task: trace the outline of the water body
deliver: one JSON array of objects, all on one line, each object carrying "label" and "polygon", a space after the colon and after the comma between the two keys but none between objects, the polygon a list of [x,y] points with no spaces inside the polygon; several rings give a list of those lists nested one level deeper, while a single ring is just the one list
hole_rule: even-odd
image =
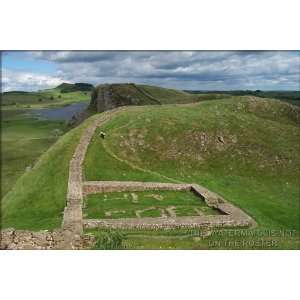
[{"label": "water body", "polygon": [[75,103],[67,106],[61,107],[51,108],[39,109],[35,109],[31,110],[31,113],[38,116],[38,117],[42,119],[57,120],[62,120],[67,121],[71,120],[73,116],[82,112],[86,109],[89,103],[87,102],[81,102],[79,103]]}]

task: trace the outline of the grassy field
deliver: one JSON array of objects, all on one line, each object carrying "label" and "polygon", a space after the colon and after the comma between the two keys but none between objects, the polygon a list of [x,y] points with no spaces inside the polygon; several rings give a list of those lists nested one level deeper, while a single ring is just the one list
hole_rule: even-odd
[{"label": "grassy field", "polygon": [[209,249],[214,250],[257,250],[300,249],[299,233],[295,231],[270,231],[270,229],[260,227],[259,229],[238,229],[234,228],[228,229],[187,229],[165,230],[97,230],[98,229],[87,230],[86,233],[94,235],[97,241],[94,249],[100,249],[139,250],[153,250],[157,249],[166,250],[182,249],[191,250],[205,250]]},{"label": "grassy field", "polygon": [[81,125],[71,130],[65,134],[44,153],[40,156],[32,169],[20,176],[14,186],[5,196],[2,200],[2,228],[12,227],[19,229],[30,229],[34,230],[47,229],[51,229],[60,227],[62,220],[62,215],[65,204],[67,188],[69,162],[79,141],[82,132],[92,121],[94,117],[91,117]]},{"label": "grassy field", "polygon": [[188,103],[196,101],[200,98],[198,95],[194,95],[181,91],[172,89],[168,89],[155,86],[143,85],[138,85],[138,87],[142,89],[150,95],[159,100],[162,104],[183,103]]},{"label": "grassy field", "polygon": [[21,110],[2,111],[1,134],[1,198],[12,188],[16,181],[26,170],[29,172],[41,154],[45,152],[67,129],[65,122],[41,120],[28,116]]},{"label": "grassy field", "polygon": [[232,91],[218,91],[220,92],[213,91],[209,92],[195,91],[186,91],[195,95],[200,95],[204,96],[204,94],[209,95],[216,95],[216,93],[219,93],[224,96],[226,95],[230,97],[231,96],[255,96],[263,98],[277,99],[288,102],[294,105],[300,106],[300,91],[281,91],[277,90],[277,91],[247,90],[236,90]]},{"label": "grassy field", "polygon": [[215,100],[220,99],[231,98],[231,95],[229,95],[218,93],[207,93],[209,94],[201,93],[202,94],[191,93],[183,91],[171,89],[161,88],[161,87],[146,85],[137,85],[137,86],[145,91],[149,94],[157,99],[162,103],[160,104],[176,104],[174,103],[180,104],[196,102],[210,100]]},{"label": "grassy field", "polygon": [[136,212],[140,212],[140,217],[160,217],[164,215],[171,216],[167,209],[168,208],[172,208],[177,216],[196,216],[200,214],[194,209],[199,209],[203,215],[211,215],[218,214],[218,211],[208,207],[204,201],[191,192],[183,191],[155,191],[151,192],[141,192],[127,193],[121,192],[89,195],[86,200],[86,207],[84,211],[86,218],[102,218],[136,218],[137,216]]},{"label": "grassy field", "polygon": [[53,89],[49,89],[36,92],[25,92],[19,91],[13,92],[9,92],[1,94],[1,142],[2,146],[1,153],[1,160],[2,164],[1,169],[2,181],[1,198],[12,188],[16,181],[26,170],[29,171],[38,159],[40,155],[46,151],[59,137],[69,129],[64,121],[56,120],[58,121],[43,119],[45,120],[38,119],[37,116],[32,114],[32,109],[57,108],[75,103],[89,101],[91,91],[82,91],[78,90],[69,92],[65,92],[65,88],[73,89],[78,87],[72,84],[63,84]]},{"label": "grassy field", "polygon": [[[279,248],[297,248],[299,237],[299,137],[299,109],[282,102],[274,100],[251,99],[247,97],[235,97],[224,100],[214,100],[188,105],[147,106],[136,108],[128,108],[99,129],[106,132],[105,140],[100,139],[97,131],[89,147],[84,166],[86,180],[127,180],[198,183],[220,194],[226,199],[241,208],[254,218],[258,224],[258,230],[295,230],[296,236],[275,238],[281,241]],[[40,159],[34,168],[22,176],[3,200],[3,225],[31,229],[46,229],[58,227],[61,222],[67,187],[68,163],[74,151],[82,131],[97,116],[93,116],[77,128],[72,130],[62,137]],[[123,243],[127,248],[138,249],[169,248],[188,249],[203,249],[209,247],[209,238],[202,239],[197,236],[187,236],[181,230],[170,232],[127,232]],[[221,244],[214,248],[224,248]]]},{"label": "grassy field", "polygon": [[85,101],[89,101],[91,92],[89,91],[76,91],[65,93],[61,92],[60,88],[51,89],[43,90],[36,92],[10,92],[2,94],[2,102],[1,104],[2,110],[28,109],[35,108],[33,109],[43,108],[47,108],[63,106],[68,105],[74,103]]}]

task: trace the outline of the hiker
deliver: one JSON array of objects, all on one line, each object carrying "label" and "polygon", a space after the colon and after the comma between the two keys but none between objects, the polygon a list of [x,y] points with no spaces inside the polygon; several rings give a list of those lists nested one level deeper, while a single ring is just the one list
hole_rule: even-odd
[{"label": "hiker", "polygon": [[100,134],[99,134],[102,139],[104,139],[106,135],[106,133],[101,131]]}]

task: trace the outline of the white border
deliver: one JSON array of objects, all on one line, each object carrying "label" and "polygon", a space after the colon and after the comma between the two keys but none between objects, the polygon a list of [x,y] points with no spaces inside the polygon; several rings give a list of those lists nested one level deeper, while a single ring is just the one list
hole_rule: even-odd
[{"label": "white border", "polygon": [[255,49],[276,50],[295,50],[300,49],[299,31],[299,13],[300,9],[298,0],[274,0],[270,1],[252,0],[208,0],[180,0],[165,1],[159,0],[96,0],[74,1],[53,0],[49,1],[31,0],[21,1],[15,0],[1,1],[1,40],[0,49],[55,50],[140,50],[144,49],[151,50],[231,50],[235,49],[246,50]]},{"label": "white border", "polygon": [[[232,0],[221,1],[177,0],[168,1],[156,0],[147,1],[137,0],[100,0],[70,1],[54,0],[50,1],[30,0],[22,1],[11,0],[1,2],[0,35],[0,49],[5,50],[81,50],[229,50],[236,49],[295,50],[300,49],[299,28],[299,0],[271,1],[254,0],[250,1]],[[111,299],[219,299],[273,299],[295,299],[299,297],[298,285],[299,269],[299,251],[145,251],[91,251],[72,252],[68,251],[0,251],[0,278],[2,299],[52,299],[92,299],[96,298]]]},{"label": "white border", "polygon": [[245,300],[262,299],[299,299],[299,281],[300,256],[298,251],[285,252],[281,251],[76,251],[1,251],[1,269],[0,278],[2,299],[28,299],[32,300],[75,299],[141,299],[145,300],[162,299],[220,299],[225,300],[241,299]]}]

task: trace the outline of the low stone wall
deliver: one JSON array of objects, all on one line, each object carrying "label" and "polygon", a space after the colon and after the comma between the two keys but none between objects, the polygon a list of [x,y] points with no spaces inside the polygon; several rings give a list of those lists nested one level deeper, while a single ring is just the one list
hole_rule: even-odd
[{"label": "low stone wall", "polygon": [[179,217],[173,218],[169,217],[149,218],[135,218],[113,219],[92,219],[84,220],[84,227],[88,229],[99,228],[126,229],[147,229],[152,230],[167,229],[186,228],[219,227],[229,227],[240,226],[242,227],[250,225],[243,220],[239,219],[234,219],[227,215],[214,215],[212,216]]},{"label": "low stone wall", "polygon": [[164,190],[170,190],[177,191],[186,190],[190,190],[192,186],[191,184],[177,184],[169,183],[147,182],[123,181],[88,181],[83,183],[83,191],[85,195],[96,193],[117,192],[130,191],[134,192],[135,191]]},{"label": "low stone wall", "polygon": [[207,205],[216,209],[225,214],[229,215],[236,223],[241,225],[235,225],[238,226],[255,226],[256,222],[248,215],[242,210],[227,201],[219,195],[210,191],[207,189],[199,185],[193,183],[192,187],[192,191],[193,191],[200,196],[203,197]]},{"label": "low stone wall", "polygon": [[99,118],[94,121],[92,125],[87,128],[82,135],[71,160],[69,166],[69,171],[68,188],[66,206],[64,212],[62,227],[68,234],[68,238],[67,236],[71,248],[75,241],[76,243],[77,236],[83,234],[83,217],[82,213],[83,195],[83,176],[82,167],[88,146],[95,132],[96,128],[111,119],[112,116],[115,112],[120,111],[125,108],[118,108],[102,114]]},{"label": "low stone wall", "polygon": [[41,250],[64,249],[83,249],[92,246],[94,242],[94,238],[89,235],[85,235],[79,236],[75,239],[76,240],[72,239],[73,243],[70,245],[67,232],[59,229],[52,231],[42,231],[34,232],[23,230],[6,229],[1,231],[0,248],[2,250]]}]

